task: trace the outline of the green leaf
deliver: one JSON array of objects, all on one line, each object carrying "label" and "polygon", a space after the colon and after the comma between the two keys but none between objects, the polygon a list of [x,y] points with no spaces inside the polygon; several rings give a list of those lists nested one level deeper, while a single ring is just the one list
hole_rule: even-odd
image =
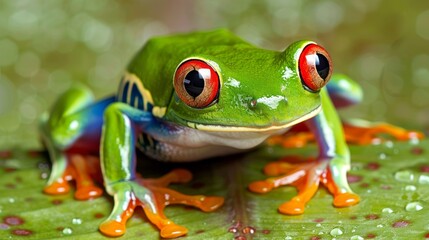
[{"label": "green leaf", "polygon": [[[189,194],[219,195],[226,198],[225,206],[213,213],[203,213],[196,209],[180,206],[168,206],[165,214],[175,222],[189,228],[189,233],[184,239],[232,239],[239,236],[249,239],[346,239],[358,239],[378,237],[385,239],[423,239],[429,232],[429,204],[429,163],[428,159],[429,141],[419,143],[397,142],[387,142],[379,145],[365,146],[352,146],[352,169],[349,175],[352,189],[361,196],[362,202],[355,206],[347,208],[336,208],[332,206],[332,196],[322,187],[309,203],[304,214],[299,216],[287,216],[277,213],[277,207],[295,195],[297,191],[291,187],[283,187],[263,195],[251,193],[246,188],[250,182],[265,178],[261,170],[268,162],[276,160],[286,155],[296,155],[309,156],[318,152],[314,145],[300,149],[286,149],[276,146],[264,146],[252,152],[187,164],[173,164],[161,163],[150,160],[145,161],[138,167],[145,177],[159,176],[174,168],[183,167],[190,169],[194,174],[194,180],[188,184],[172,186],[177,190]],[[48,173],[48,158],[44,153],[14,149],[14,151],[0,151],[0,239],[108,239],[98,232],[98,225],[110,212],[112,201],[108,195],[89,201],[77,201],[73,199],[72,193],[61,196],[51,196],[41,193]],[[142,211],[138,209],[127,225],[127,233],[118,239],[159,239],[158,230],[148,222]]]}]

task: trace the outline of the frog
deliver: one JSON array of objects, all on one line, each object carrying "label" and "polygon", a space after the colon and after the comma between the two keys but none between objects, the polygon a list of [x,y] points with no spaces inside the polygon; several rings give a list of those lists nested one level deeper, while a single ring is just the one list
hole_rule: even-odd
[{"label": "frog", "polygon": [[[159,36],[149,39],[133,58],[121,77],[117,92],[97,101],[89,89],[79,84],[62,94],[40,121],[41,138],[49,153],[52,164],[51,174],[43,191],[48,194],[65,194],[71,191],[70,180],[76,180],[75,198],[79,200],[93,199],[102,196],[104,189],[114,199],[111,214],[99,225],[99,231],[106,236],[115,237],[125,234],[127,221],[133,214],[135,207],[141,207],[151,223],[159,229],[162,238],[176,238],[187,234],[188,229],[175,223],[164,215],[164,208],[171,204],[183,204],[193,206],[205,212],[215,211],[223,205],[225,198],[218,196],[186,195],[167,187],[172,183],[186,183],[192,179],[192,173],[185,169],[176,169],[157,179],[149,179],[136,172],[136,164],[149,158],[167,162],[190,162],[205,159],[220,159],[228,155],[248,151],[262,145],[267,138],[287,133],[293,126],[304,124],[313,135],[319,150],[314,160],[292,166],[283,162],[266,165],[268,175],[280,175],[248,184],[249,190],[256,193],[266,193],[281,186],[292,185],[298,188],[297,195],[279,206],[278,211],[284,214],[294,215],[303,213],[307,205],[322,183],[333,196],[333,206],[338,207],[348,207],[359,203],[360,197],[352,191],[347,180],[347,173],[350,169],[350,152],[344,136],[343,128],[334,103],[355,103],[361,99],[361,90],[358,84],[349,78],[334,74],[332,60],[326,49],[313,41],[301,40],[294,42],[281,51],[270,50],[257,47],[225,29]],[[101,181],[105,187],[96,184],[96,171],[101,172]]]}]

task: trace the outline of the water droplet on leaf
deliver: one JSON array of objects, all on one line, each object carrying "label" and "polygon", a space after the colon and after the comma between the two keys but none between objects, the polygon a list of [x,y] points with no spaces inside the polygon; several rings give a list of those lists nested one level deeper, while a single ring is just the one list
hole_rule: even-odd
[{"label": "water droplet on leaf", "polygon": [[64,228],[62,232],[63,234],[68,235],[72,234],[73,232],[71,228]]},{"label": "water droplet on leaf", "polygon": [[330,231],[330,235],[334,237],[341,236],[344,232],[344,230],[338,227],[336,228],[335,228]]},{"label": "water droplet on leaf", "polygon": [[418,182],[421,184],[429,184],[429,176],[427,175],[422,175],[420,176],[419,177]]},{"label": "water droplet on leaf", "polygon": [[410,202],[412,203],[408,203],[405,208],[407,212],[408,211],[411,212],[415,212],[419,211],[423,209],[423,207],[420,202]]},{"label": "water droplet on leaf", "polygon": [[388,214],[393,213],[393,210],[390,208],[383,208],[382,211],[384,213],[390,213]]},{"label": "water droplet on leaf", "polygon": [[414,181],[414,175],[411,171],[407,170],[402,170],[404,171],[400,171],[396,172],[394,176],[397,181],[404,182],[410,182]]},{"label": "water droplet on leaf", "polygon": [[78,218],[73,218],[72,221],[73,224],[78,225],[82,224],[82,219]]}]

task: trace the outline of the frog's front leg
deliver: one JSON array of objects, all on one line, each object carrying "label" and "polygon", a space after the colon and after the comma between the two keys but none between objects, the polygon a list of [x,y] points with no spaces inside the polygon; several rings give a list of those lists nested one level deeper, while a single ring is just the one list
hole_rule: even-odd
[{"label": "frog's front leg", "polygon": [[266,193],[277,187],[285,185],[292,185],[298,188],[298,195],[293,198],[279,207],[280,212],[286,214],[303,214],[306,203],[311,199],[316,192],[320,183],[326,186],[329,191],[334,195],[333,205],[337,207],[344,207],[356,204],[360,201],[359,196],[352,192],[348,184],[346,175],[350,167],[350,156],[348,148],[345,142],[344,136],[339,118],[332,103],[327,95],[326,90],[322,90],[321,94],[322,102],[322,111],[315,117],[305,122],[316,137],[319,148],[319,153],[316,159],[307,163],[302,163],[293,165],[284,161],[280,161],[268,164],[265,168],[266,175],[276,175],[285,174],[279,177],[274,177],[261,181],[254,182],[249,185],[249,189],[254,192],[261,193]]},{"label": "frog's front leg", "polygon": [[189,172],[185,170],[176,170],[157,180],[152,179],[148,180],[143,179],[137,176],[135,172],[136,162],[135,145],[137,136],[143,132],[147,133],[161,131],[162,127],[160,122],[153,117],[151,113],[139,110],[123,103],[115,103],[108,107],[104,114],[105,118],[102,137],[101,161],[104,180],[107,192],[114,197],[114,207],[109,217],[101,224],[99,228],[102,233],[109,236],[119,236],[125,233],[126,226],[126,221],[131,217],[135,207],[141,206],[149,220],[159,229],[162,237],[167,238],[171,238],[181,236],[187,234],[187,229],[178,225],[166,218],[163,212],[164,207],[169,204],[184,204],[193,206],[205,211],[212,211],[221,206],[224,198],[200,196],[187,196],[166,188],[170,182],[185,182],[190,180],[191,176]]}]

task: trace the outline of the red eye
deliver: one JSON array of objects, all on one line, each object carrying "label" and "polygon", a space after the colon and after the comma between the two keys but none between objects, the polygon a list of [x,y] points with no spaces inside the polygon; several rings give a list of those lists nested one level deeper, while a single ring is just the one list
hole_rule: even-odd
[{"label": "red eye", "polygon": [[326,50],[320,46],[315,44],[308,44],[303,50],[299,58],[299,70],[302,82],[307,90],[314,92],[318,91],[327,84],[329,80],[332,73],[332,62],[330,57]]},{"label": "red eye", "polygon": [[175,73],[174,80],[174,86],[176,93],[180,99],[190,107],[199,108],[207,107],[217,100],[219,91],[219,77],[215,69],[206,62],[198,59],[190,59],[180,64]]}]

